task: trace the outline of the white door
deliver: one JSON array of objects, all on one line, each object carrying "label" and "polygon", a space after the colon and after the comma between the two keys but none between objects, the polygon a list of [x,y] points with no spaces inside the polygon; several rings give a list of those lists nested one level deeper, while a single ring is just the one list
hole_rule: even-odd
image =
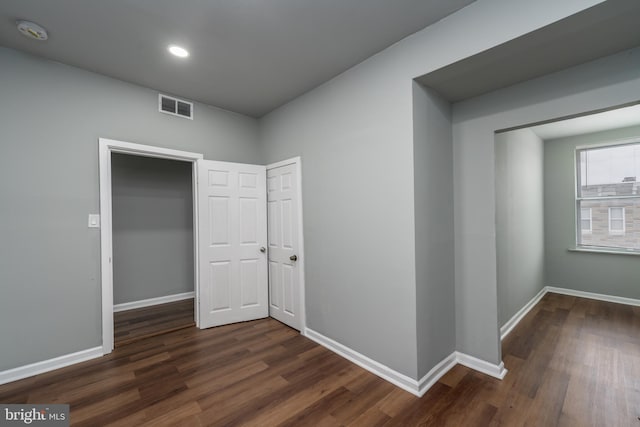
[{"label": "white door", "polygon": [[302,262],[300,258],[301,240],[299,224],[301,214],[299,211],[298,162],[275,167],[268,166],[267,173],[268,228],[269,244],[268,248],[269,260],[269,308],[270,316],[298,330],[302,328],[301,309],[301,294],[300,271]]},{"label": "white door", "polygon": [[203,328],[268,317],[268,282],[266,244],[267,240],[266,209],[265,166],[198,160],[198,218],[200,305],[200,327]]}]

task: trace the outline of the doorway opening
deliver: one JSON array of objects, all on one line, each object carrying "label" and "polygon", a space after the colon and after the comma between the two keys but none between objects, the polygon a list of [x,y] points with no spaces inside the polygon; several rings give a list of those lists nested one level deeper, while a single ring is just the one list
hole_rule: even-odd
[{"label": "doorway opening", "polygon": [[[191,245],[183,250],[192,254],[193,276],[193,322],[198,329],[270,316],[275,317],[274,310],[280,307],[281,321],[306,334],[301,178],[300,157],[265,166],[204,160],[201,154],[99,138],[101,243],[102,329],[103,353],[107,354],[114,350],[114,259],[114,246],[113,155],[125,155],[187,162],[191,175],[192,236]],[[173,295],[178,302],[192,296],[183,292]],[[128,308],[140,308],[125,305],[116,294],[116,307],[121,304]],[[270,255],[279,248],[283,259]],[[267,198],[267,178],[271,189],[271,197]],[[274,215],[267,216],[266,211],[275,207]],[[267,227],[271,238],[267,245]],[[277,284],[269,290],[269,282]],[[269,299],[269,292],[274,296],[279,296]],[[149,221],[145,216],[140,222]]]},{"label": "doorway opening", "polygon": [[118,153],[111,153],[112,189],[112,219],[114,322],[114,343],[116,347],[168,332],[195,326],[193,301],[194,290],[193,215],[193,200],[192,165],[188,162]]},{"label": "doorway opening", "polygon": [[[197,250],[198,236],[196,184],[197,160],[203,158],[200,154],[105,139],[99,139],[101,239],[102,313],[103,354],[110,353],[114,347],[114,317],[118,319],[125,332],[129,333],[136,329],[145,337],[155,332],[150,328],[144,329],[143,324],[156,322],[164,328],[177,326],[166,316],[162,315],[163,309],[169,309],[184,322],[185,313],[192,312],[190,324],[198,324],[198,297]],[[185,212],[191,212],[191,234],[190,239],[181,232],[183,251],[189,252],[188,256],[182,258],[180,269],[191,268],[191,283],[181,286],[190,286],[192,290],[183,292],[173,292],[169,295],[152,296],[155,290],[147,283],[141,286],[114,289],[114,282],[135,280],[138,269],[130,268],[126,265],[129,253],[146,256],[136,249],[152,240],[156,243],[173,239],[169,236],[157,233],[150,239],[148,227],[143,233],[147,236],[114,236],[114,227],[145,226],[161,220],[163,216],[161,212],[153,216],[146,214],[139,218],[121,213],[129,211],[139,194],[132,190],[127,194],[119,173],[127,163],[136,163],[138,174],[132,171],[124,181],[133,180],[139,184],[141,191],[161,190],[138,172],[142,164],[149,168],[151,158],[189,163],[175,169],[190,173],[190,199],[173,205],[172,210],[181,205],[183,222],[188,222],[185,218]],[[120,258],[122,268],[114,275],[114,262]],[[147,259],[150,266],[158,265],[161,260]],[[185,180],[177,185],[182,187],[181,192],[184,198]],[[176,290],[175,285],[165,283],[165,287]],[[114,259],[114,248],[121,249]],[[130,309],[131,316],[123,315]],[[155,282],[166,279],[155,278]],[[172,255],[165,253],[160,257]],[[164,303],[165,308],[157,304]],[[116,173],[114,182],[114,166]],[[190,307],[189,300],[193,296]],[[185,203],[190,205],[187,209]]]},{"label": "doorway opening", "polygon": [[627,255],[637,255],[640,245],[640,232],[632,227],[640,217],[640,106],[638,102],[498,131],[495,136],[496,252],[498,315],[501,339],[505,337],[538,301],[549,291],[564,293],[569,283],[571,291],[609,297],[614,288],[620,297],[635,297],[629,285],[637,275],[637,268]]}]

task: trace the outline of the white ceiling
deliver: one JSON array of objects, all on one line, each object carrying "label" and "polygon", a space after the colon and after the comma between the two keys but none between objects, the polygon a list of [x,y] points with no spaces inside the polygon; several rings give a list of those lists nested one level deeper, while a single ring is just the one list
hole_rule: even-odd
[{"label": "white ceiling", "polygon": [[554,139],[603,131],[627,127],[631,126],[640,125],[640,105],[635,105],[604,112],[578,117],[530,127],[531,130],[544,140]]},{"label": "white ceiling", "polygon": [[[320,84],[405,37],[437,21],[475,0],[117,0],[2,0],[0,4],[0,45],[24,51],[151,88],[252,116],[259,117]],[[32,41],[21,35],[14,26],[17,19],[31,20],[43,26],[50,34],[47,42]],[[166,47],[171,43],[182,45],[192,53],[188,60],[180,60],[167,54]]]}]

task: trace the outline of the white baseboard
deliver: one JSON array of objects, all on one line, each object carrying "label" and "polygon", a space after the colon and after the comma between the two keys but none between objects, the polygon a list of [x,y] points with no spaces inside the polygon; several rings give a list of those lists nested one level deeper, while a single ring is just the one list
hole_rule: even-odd
[{"label": "white baseboard", "polygon": [[502,380],[508,371],[504,366],[503,361],[498,365],[490,363],[484,360],[459,352],[455,352],[457,363],[495,378]]},{"label": "white baseboard", "polygon": [[588,292],[575,290],[564,288],[557,287],[547,286],[545,291],[549,292],[578,297],[593,299],[603,301],[616,303],[635,306],[640,306],[640,299],[635,299],[608,295]]},{"label": "white baseboard", "polygon": [[608,295],[581,291],[565,288],[549,286],[546,286],[533,298],[508,321],[500,328],[501,341],[505,338],[526,315],[548,292],[597,300],[635,306],[640,306],[640,299],[635,299]]},{"label": "white baseboard", "polygon": [[435,366],[424,376],[417,382],[417,391],[416,395],[420,397],[424,395],[439,379],[457,364],[456,353],[455,351]]},{"label": "white baseboard", "polygon": [[541,291],[528,302],[509,320],[500,328],[500,334],[501,340],[504,340],[505,338],[513,329],[528,313],[541,299],[547,292],[547,287],[544,287]]},{"label": "white baseboard", "polygon": [[103,356],[102,347],[100,346],[61,356],[51,359],[7,370],[0,372],[0,385],[15,381],[78,363]]},{"label": "white baseboard", "polygon": [[165,296],[130,302],[126,303],[116,304],[112,307],[114,312],[119,312],[134,309],[147,307],[161,304],[194,298],[194,292],[187,292],[183,293]]},{"label": "white baseboard", "polygon": [[415,395],[419,396],[418,381],[396,371],[380,363],[313,330],[305,327],[305,336],[310,339],[359,366],[365,369],[387,381]]},{"label": "white baseboard", "polygon": [[491,376],[502,379],[507,372],[503,364],[496,365],[459,352],[454,352],[441,361],[418,381],[374,360],[309,328],[305,328],[304,335],[310,339],[368,371],[416,396],[421,397],[445,374],[458,363]]}]

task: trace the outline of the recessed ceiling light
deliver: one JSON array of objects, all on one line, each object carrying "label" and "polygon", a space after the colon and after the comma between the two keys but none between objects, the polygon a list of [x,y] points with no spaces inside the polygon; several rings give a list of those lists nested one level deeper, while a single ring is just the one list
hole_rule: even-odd
[{"label": "recessed ceiling light", "polygon": [[185,58],[189,56],[189,52],[185,49],[179,46],[175,45],[171,45],[168,47],[168,51],[172,54],[176,56],[181,58]]},{"label": "recessed ceiling light", "polygon": [[48,35],[45,29],[39,25],[35,23],[28,21],[20,20],[16,22],[18,30],[27,37],[40,41],[44,41],[48,39]]}]

